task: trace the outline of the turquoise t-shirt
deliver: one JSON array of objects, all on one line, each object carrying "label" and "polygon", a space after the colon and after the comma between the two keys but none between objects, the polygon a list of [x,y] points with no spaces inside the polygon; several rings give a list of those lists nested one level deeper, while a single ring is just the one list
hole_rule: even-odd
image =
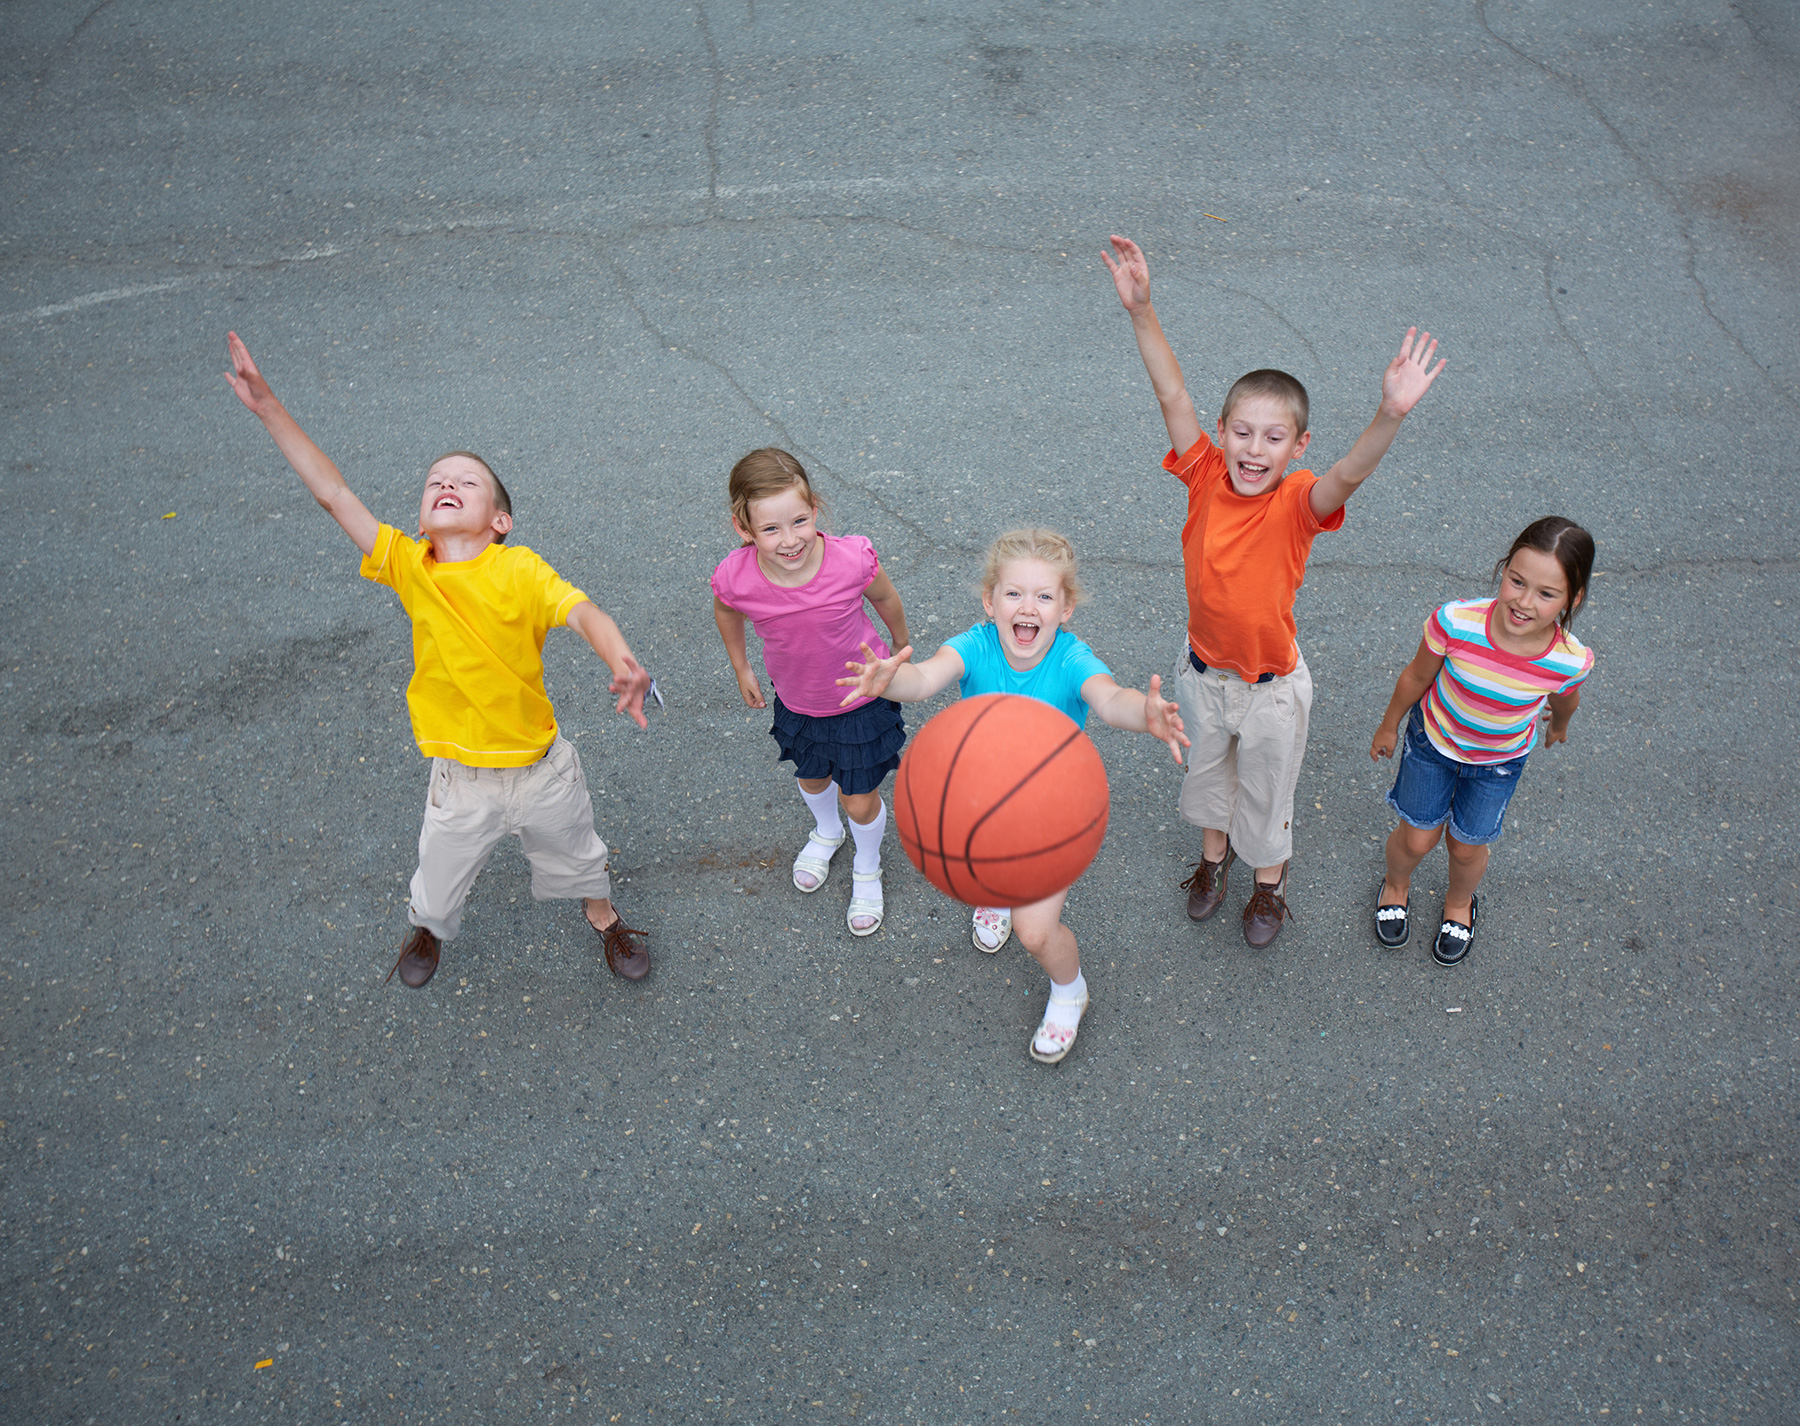
[{"label": "turquoise t-shirt", "polygon": [[956,651],[966,667],[958,688],[964,697],[995,693],[1016,694],[1037,699],[1061,710],[1082,727],[1090,710],[1079,692],[1086,681],[1096,675],[1110,676],[1110,670],[1084,642],[1059,627],[1050,649],[1035,667],[1023,673],[1012,668],[1003,654],[996,626],[987,622],[952,637],[945,645]]}]

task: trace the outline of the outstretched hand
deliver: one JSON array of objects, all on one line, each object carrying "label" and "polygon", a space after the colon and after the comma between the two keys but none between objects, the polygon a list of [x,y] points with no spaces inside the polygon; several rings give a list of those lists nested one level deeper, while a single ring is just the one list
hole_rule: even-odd
[{"label": "outstretched hand", "polygon": [[1382,386],[1382,407],[1397,418],[1407,415],[1447,364],[1447,359],[1440,360],[1434,369],[1430,366],[1437,349],[1437,341],[1427,332],[1419,334],[1417,327],[1409,327],[1396,356],[1385,371]]},{"label": "outstretched hand", "polygon": [[860,645],[864,661],[846,661],[846,668],[855,676],[836,680],[837,685],[853,690],[843,698],[840,706],[846,706],[862,698],[876,698],[884,694],[901,665],[910,661],[913,651],[910,644],[886,659],[879,658],[871,646],[865,642]]},{"label": "outstretched hand", "polygon": [[1176,703],[1164,700],[1160,694],[1161,684],[1160,675],[1152,675],[1146,697],[1145,712],[1146,731],[1163,741],[1169,748],[1178,766],[1183,763],[1182,750],[1191,746],[1191,740],[1186,736]]},{"label": "outstretched hand", "polygon": [[620,658],[608,687],[608,693],[617,696],[615,711],[630,717],[642,730],[648,727],[643,705],[652,683],[651,675],[627,653]]},{"label": "outstretched hand", "polygon": [[1112,276],[1122,303],[1128,312],[1136,313],[1150,304],[1150,283],[1147,261],[1140,247],[1130,239],[1114,234],[1110,239],[1111,246],[1118,255],[1118,260],[1104,250],[1101,255]]},{"label": "outstretched hand", "polygon": [[244,406],[260,418],[272,406],[278,404],[270,387],[259,371],[245,344],[235,332],[228,332],[228,344],[233,370],[223,375]]}]

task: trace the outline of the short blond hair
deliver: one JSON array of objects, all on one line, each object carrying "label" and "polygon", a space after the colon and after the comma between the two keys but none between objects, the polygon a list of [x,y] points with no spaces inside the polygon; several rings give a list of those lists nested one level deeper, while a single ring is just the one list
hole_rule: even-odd
[{"label": "short blond hair", "polygon": [[804,467],[796,457],[782,449],[766,446],[748,453],[735,464],[729,476],[728,493],[733,519],[742,531],[748,532],[751,527],[750,506],[752,502],[773,497],[791,488],[799,491],[803,499],[816,511],[822,511],[823,503],[813,488]]},{"label": "short blond hair", "polygon": [[1076,556],[1070,541],[1058,532],[1046,528],[1030,527],[1008,531],[993,541],[986,554],[982,583],[983,600],[990,598],[1005,565],[1022,560],[1034,560],[1044,563],[1058,574],[1071,605],[1079,604],[1084,597],[1078,577]]}]

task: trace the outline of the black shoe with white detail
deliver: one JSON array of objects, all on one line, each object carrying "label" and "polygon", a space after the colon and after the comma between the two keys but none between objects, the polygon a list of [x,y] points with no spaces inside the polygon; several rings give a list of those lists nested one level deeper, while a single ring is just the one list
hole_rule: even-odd
[{"label": "black shoe with white detail", "polygon": [[1433,958],[1441,965],[1450,966],[1458,964],[1466,957],[1472,943],[1478,911],[1478,896],[1471,895],[1470,922],[1465,924],[1447,918],[1442,922],[1433,947]]},{"label": "black shoe with white detail", "polygon": [[1374,929],[1378,944],[1387,949],[1399,949],[1405,946],[1410,938],[1410,895],[1405,904],[1379,904],[1379,898],[1385,886],[1384,882],[1382,887],[1378,887],[1378,904],[1375,910]]}]

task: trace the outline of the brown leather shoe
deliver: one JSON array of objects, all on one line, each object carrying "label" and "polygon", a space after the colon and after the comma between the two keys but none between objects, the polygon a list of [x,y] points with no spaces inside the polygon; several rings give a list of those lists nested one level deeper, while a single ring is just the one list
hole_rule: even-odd
[{"label": "brown leather shoe", "polygon": [[391,981],[397,971],[404,986],[411,988],[421,988],[431,980],[439,965],[441,946],[440,939],[423,926],[415,927],[402,948],[399,956],[384,983]]},{"label": "brown leather shoe", "polygon": [[1210,918],[1219,908],[1225,896],[1228,870],[1236,855],[1228,840],[1225,855],[1219,862],[1208,862],[1204,858],[1194,866],[1193,875],[1179,885],[1188,892],[1187,915],[1193,921],[1200,922]]},{"label": "brown leather shoe", "polygon": [[1252,948],[1263,949],[1273,943],[1281,930],[1283,920],[1292,920],[1284,898],[1287,868],[1284,864],[1279,882],[1271,885],[1256,883],[1252,895],[1243,912],[1242,923],[1246,941]]},{"label": "brown leather shoe", "polygon": [[615,920],[604,929],[593,928],[602,941],[604,958],[608,968],[614,975],[633,981],[641,980],[648,974],[650,967],[650,956],[639,938],[647,938],[647,934],[627,926],[615,908]]}]

